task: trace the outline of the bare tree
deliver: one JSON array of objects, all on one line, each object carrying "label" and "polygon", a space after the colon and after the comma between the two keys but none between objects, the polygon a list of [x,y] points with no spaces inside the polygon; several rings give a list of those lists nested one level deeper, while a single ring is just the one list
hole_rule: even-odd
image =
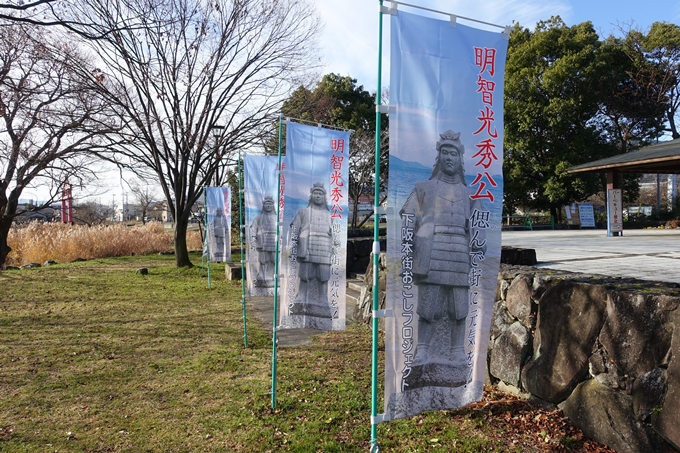
[{"label": "bare tree", "polygon": [[[110,9],[107,0],[80,0],[78,4],[89,16],[80,15],[82,22],[98,22],[112,32],[104,38],[90,42],[104,65],[93,77],[104,77],[105,82],[96,84],[104,98],[117,109],[128,129],[115,139],[122,143],[110,159],[139,173],[150,172],[158,179],[175,223],[176,266],[191,266],[186,245],[186,232],[192,206],[199,200],[205,186],[224,183],[224,167],[234,163],[238,149],[244,150],[258,142],[263,130],[276,116],[284,95],[288,93],[296,77],[313,66],[313,39],[317,33],[318,19],[309,0],[127,0],[115,10]],[[144,19],[144,27],[133,30],[125,26],[127,20]]]},{"label": "bare tree", "polygon": [[106,205],[102,204],[98,201],[87,201],[89,202],[82,203],[76,206],[74,210],[74,218],[77,223],[83,223],[89,226],[98,225],[110,220],[115,213],[115,211],[112,205]]},{"label": "bare tree", "polygon": [[44,207],[58,197],[63,186],[67,181],[75,187],[96,176],[92,160],[87,152],[97,147],[100,135],[115,129],[104,114],[107,109],[106,104],[87,90],[89,82],[80,78],[71,71],[72,66],[87,66],[86,60],[77,49],[61,40],[56,44],[49,44],[55,38],[43,29],[16,24],[0,26],[0,268],[4,264],[10,249],[7,244],[8,232],[16,216],[23,213],[17,202],[24,190],[41,186],[50,188],[50,194],[37,209]]},{"label": "bare tree", "polygon": [[[351,154],[349,164],[349,202],[353,209],[353,214],[350,222],[353,229],[364,224],[373,214],[372,206],[374,198],[375,182],[375,133],[371,131],[361,130],[351,136],[350,149]],[[381,132],[380,154],[381,174],[379,183],[382,189],[386,187],[388,155],[388,130],[384,128]],[[371,200],[371,213],[362,219],[358,218],[358,210],[359,200],[363,194]]]},{"label": "bare tree", "polygon": [[142,213],[142,221],[145,225],[147,215],[151,206],[157,201],[157,196],[155,192],[138,180],[131,183],[130,188],[134,198]]},{"label": "bare tree", "polygon": [[[52,27],[59,27],[76,34],[86,39],[100,39],[109,34],[112,30],[104,27],[98,22],[88,22],[80,19],[88,15],[82,13],[80,2],[71,0],[11,0],[9,1],[0,1],[0,20],[39,26]],[[113,10],[125,4],[126,0],[107,0],[108,7]],[[125,26],[135,28],[140,26],[140,21],[128,20]]]}]

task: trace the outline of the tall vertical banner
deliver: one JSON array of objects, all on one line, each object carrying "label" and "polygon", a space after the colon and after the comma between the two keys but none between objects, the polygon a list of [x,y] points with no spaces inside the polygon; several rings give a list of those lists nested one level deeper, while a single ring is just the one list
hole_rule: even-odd
[{"label": "tall vertical banner", "polygon": [[503,191],[502,161],[503,155],[503,97],[504,67],[508,40],[503,33],[484,31],[459,24],[398,11],[391,18],[391,56],[390,107],[396,106],[396,114],[390,114],[390,150],[388,203],[387,280],[387,307],[393,312],[386,320],[385,420],[403,418],[425,411],[461,407],[482,398],[488,340],[500,258]]},{"label": "tall vertical banner", "polygon": [[272,296],[274,287],[274,267],[276,251],[276,203],[280,199],[277,195],[278,184],[277,179],[278,173],[277,166],[278,156],[252,155],[244,155],[244,191],[246,259],[247,264],[246,279],[248,296]]},{"label": "tall vertical banner", "polygon": [[227,262],[231,261],[231,190],[227,187],[206,187],[206,231],[204,245],[204,255],[208,255],[210,262]]},{"label": "tall vertical banner", "polygon": [[280,310],[280,328],[311,328],[325,330],[345,330],[346,259],[348,195],[349,132],[288,122],[286,130],[286,169],[282,177],[282,183],[285,177],[284,212],[282,224],[285,241],[281,261],[284,269]]}]

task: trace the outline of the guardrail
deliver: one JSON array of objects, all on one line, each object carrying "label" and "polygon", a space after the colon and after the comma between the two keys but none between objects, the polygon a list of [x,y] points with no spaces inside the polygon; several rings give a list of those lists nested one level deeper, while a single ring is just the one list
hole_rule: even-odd
[{"label": "guardrail", "polygon": [[502,229],[507,230],[515,230],[522,229],[531,231],[537,228],[554,229],[554,216],[536,215],[522,215],[520,216],[502,216]]}]

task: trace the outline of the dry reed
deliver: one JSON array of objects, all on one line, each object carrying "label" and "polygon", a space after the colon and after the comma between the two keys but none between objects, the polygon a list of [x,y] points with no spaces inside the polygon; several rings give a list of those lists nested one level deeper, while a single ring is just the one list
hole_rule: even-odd
[{"label": "dry reed", "polygon": [[41,263],[48,260],[64,263],[72,261],[78,258],[89,259],[142,254],[171,250],[173,246],[172,231],[165,231],[161,223],[151,222],[143,226],[128,227],[122,224],[93,226],[71,225],[59,223],[46,223],[32,222],[27,225],[14,225],[9,233],[8,244],[12,249],[8,257],[6,265],[19,266],[32,262]]},{"label": "dry reed", "polygon": [[187,232],[186,236],[187,250],[194,250],[198,251],[202,250],[202,243],[201,232],[198,230],[191,230]]}]

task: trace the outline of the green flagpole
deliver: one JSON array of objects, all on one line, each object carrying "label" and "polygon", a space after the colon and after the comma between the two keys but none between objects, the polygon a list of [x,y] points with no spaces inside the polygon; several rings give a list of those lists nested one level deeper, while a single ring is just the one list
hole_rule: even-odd
[{"label": "green flagpole", "polygon": [[276,246],[274,270],[274,289],[273,312],[272,354],[272,379],[271,402],[271,408],[276,409],[276,383],[277,361],[277,334],[276,330],[278,322],[277,320],[278,314],[278,298],[279,276],[279,255],[280,233],[280,211],[281,169],[282,139],[283,119],[281,114],[279,117],[278,156],[277,173],[278,177],[277,186],[276,219]]},{"label": "green flagpole", "polygon": [[243,192],[241,166],[241,151],[239,148],[238,161],[238,168],[239,212],[239,227],[240,249],[241,254],[240,258],[241,268],[241,281],[242,297],[241,301],[242,305],[243,329],[243,337],[244,347],[248,347],[247,332],[246,303],[245,278],[245,273],[244,246],[243,248],[245,226],[243,220],[243,208],[242,204]]},{"label": "green flagpole", "polygon": [[383,0],[379,0],[380,9],[379,18],[378,69],[376,95],[376,120],[375,171],[374,182],[375,186],[374,193],[374,233],[373,256],[373,294],[372,307],[374,316],[372,318],[372,374],[371,403],[371,429],[370,452],[379,452],[379,446],[377,438],[377,431],[378,381],[378,355],[379,329],[378,318],[374,315],[379,309],[379,288],[378,284],[379,254],[380,249],[379,240],[379,220],[380,184],[380,147],[381,125],[381,114],[380,110],[381,98],[382,58]]},{"label": "green flagpole", "polygon": [[207,248],[206,246],[207,254],[206,258],[207,262],[208,289],[212,288],[211,287],[211,262],[210,249],[209,230],[207,221],[208,217],[207,206],[207,186],[206,189],[206,210],[205,208],[206,214],[206,240]]},{"label": "green flagpole", "polygon": [[202,248],[201,252],[202,256],[201,271],[201,278],[204,274],[206,257],[205,253],[206,251],[207,231],[207,221],[206,188],[207,187],[203,186],[204,194],[204,212],[203,217],[204,223],[204,227],[202,243]]},{"label": "green flagpole", "polygon": [[207,201],[207,190],[208,186],[204,186],[204,222],[205,226],[204,245],[204,255],[202,258],[202,263],[203,265],[203,258],[207,264],[208,288],[211,289],[210,260],[210,248],[209,233]]}]

